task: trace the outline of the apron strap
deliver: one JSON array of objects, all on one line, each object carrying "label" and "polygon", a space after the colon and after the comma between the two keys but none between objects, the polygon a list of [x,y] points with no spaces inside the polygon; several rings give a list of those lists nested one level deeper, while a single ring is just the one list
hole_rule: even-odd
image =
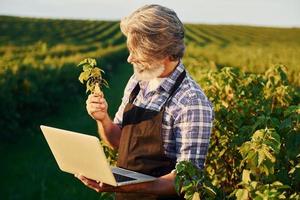
[{"label": "apron strap", "polygon": [[[174,94],[175,92],[182,82],[186,75],[186,71],[184,70],[179,76],[176,80],[176,81],[172,88],[171,92],[169,96],[165,102],[166,102],[162,107],[162,109],[165,105]],[[129,103],[133,103],[140,90],[140,86],[138,82],[137,84],[133,90],[132,91],[129,98]]]},{"label": "apron strap", "polygon": [[161,110],[163,110],[164,112],[165,108],[165,107],[169,101],[173,96],[175,92],[181,84],[183,80],[186,76],[186,71],[184,70],[179,76],[176,80],[176,81],[172,88],[171,92],[169,96],[162,107],[161,106]]},{"label": "apron strap", "polygon": [[140,86],[138,82],[137,84],[133,90],[132,91],[129,98],[129,103],[133,104],[133,102],[138,94],[140,90]]},{"label": "apron strap", "polygon": [[166,101],[167,103],[169,99],[173,97],[171,96],[173,96],[175,92],[178,88],[182,82],[186,75],[186,71],[184,70],[179,76],[176,80],[175,84],[173,86],[170,94],[167,100]]}]

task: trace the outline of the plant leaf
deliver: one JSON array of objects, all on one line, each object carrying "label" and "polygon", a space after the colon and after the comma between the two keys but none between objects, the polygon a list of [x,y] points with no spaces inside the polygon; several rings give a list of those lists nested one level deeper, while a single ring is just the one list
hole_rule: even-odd
[{"label": "plant leaf", "polygon": [[192,200],[200,200],[200,196],[198,192],[195,192],[193,195],[193,196]]},{"label": "plant leaf", "polygon": [[248,170],[243,170],[242,179],[243,182],[247,183],[251,182],[251,180],[250,176],[251,172]]},{"label": "plant leaf", "polygon": [[249,198],[249,194],[248,190],[244,189],[238,189],[236,193],[237,200],[248,200]]}]

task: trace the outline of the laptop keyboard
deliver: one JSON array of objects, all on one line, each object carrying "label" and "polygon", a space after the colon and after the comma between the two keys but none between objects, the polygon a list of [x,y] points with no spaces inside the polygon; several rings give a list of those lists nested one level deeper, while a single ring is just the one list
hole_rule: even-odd
[{"label": "laptop keyboard", "polygon": [[114,176],[117,182],[123,182],[127,181],[136,180],[136,179],[125,176],[119,174],[113,173]]}]

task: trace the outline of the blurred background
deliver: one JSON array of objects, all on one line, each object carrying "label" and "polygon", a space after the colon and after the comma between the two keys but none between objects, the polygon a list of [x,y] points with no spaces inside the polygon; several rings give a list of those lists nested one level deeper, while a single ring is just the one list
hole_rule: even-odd
[{"label": "blurred background", "polygon": [[187,49],[183,61],[192,74],[204,73],[210,69],[219,69],[225,66],[236,67],[245,72],[263,73],[275,64],[284,64],[287,69],[288,81],[299,89],[300,80],[300,1],[296,0],[225,0],[194,0],[179,1],[113,0],[108,1],[96,0],[26,0],[0,0],[0,154],[1,158],[0,199],[100,199],[100,195],[87,188],[71,175],[60,171],[38,126],[42,124],[93,135],[97,135],[96,123],[87,114],[85,108],[86,93],[85,88],[77,79],[82,69],[75,66],[82,60],[89,57],[96,58],[99,66],[105,71],[105,77],[110,87],[103,90],[108,101],[110,114],[112,119],[121,101],[124,87],[133,70],[126,60],[128,53],[125,42],[126,38],[120,33],[119,20],[143,5],[157,3],[173,9],[184,23],[186,32],[185,39]]}]

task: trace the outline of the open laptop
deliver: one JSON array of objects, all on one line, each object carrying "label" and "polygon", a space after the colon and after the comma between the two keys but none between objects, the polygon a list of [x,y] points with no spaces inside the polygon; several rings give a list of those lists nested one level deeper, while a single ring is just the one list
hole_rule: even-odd
[{"label": "open laptop", "polygon": [[128,170],[117,167],[110,166],[108,162],[102,147],[98,138],[94,136],[83,134],[42,125],[40,127],[53,154],[58,164],[59,168],[63,171],[74,174],[80,174],[90,179],[98,181],[114,186],[118,186],[136,183],[151,181],[155,180],[156,178],[151,176]]}]

